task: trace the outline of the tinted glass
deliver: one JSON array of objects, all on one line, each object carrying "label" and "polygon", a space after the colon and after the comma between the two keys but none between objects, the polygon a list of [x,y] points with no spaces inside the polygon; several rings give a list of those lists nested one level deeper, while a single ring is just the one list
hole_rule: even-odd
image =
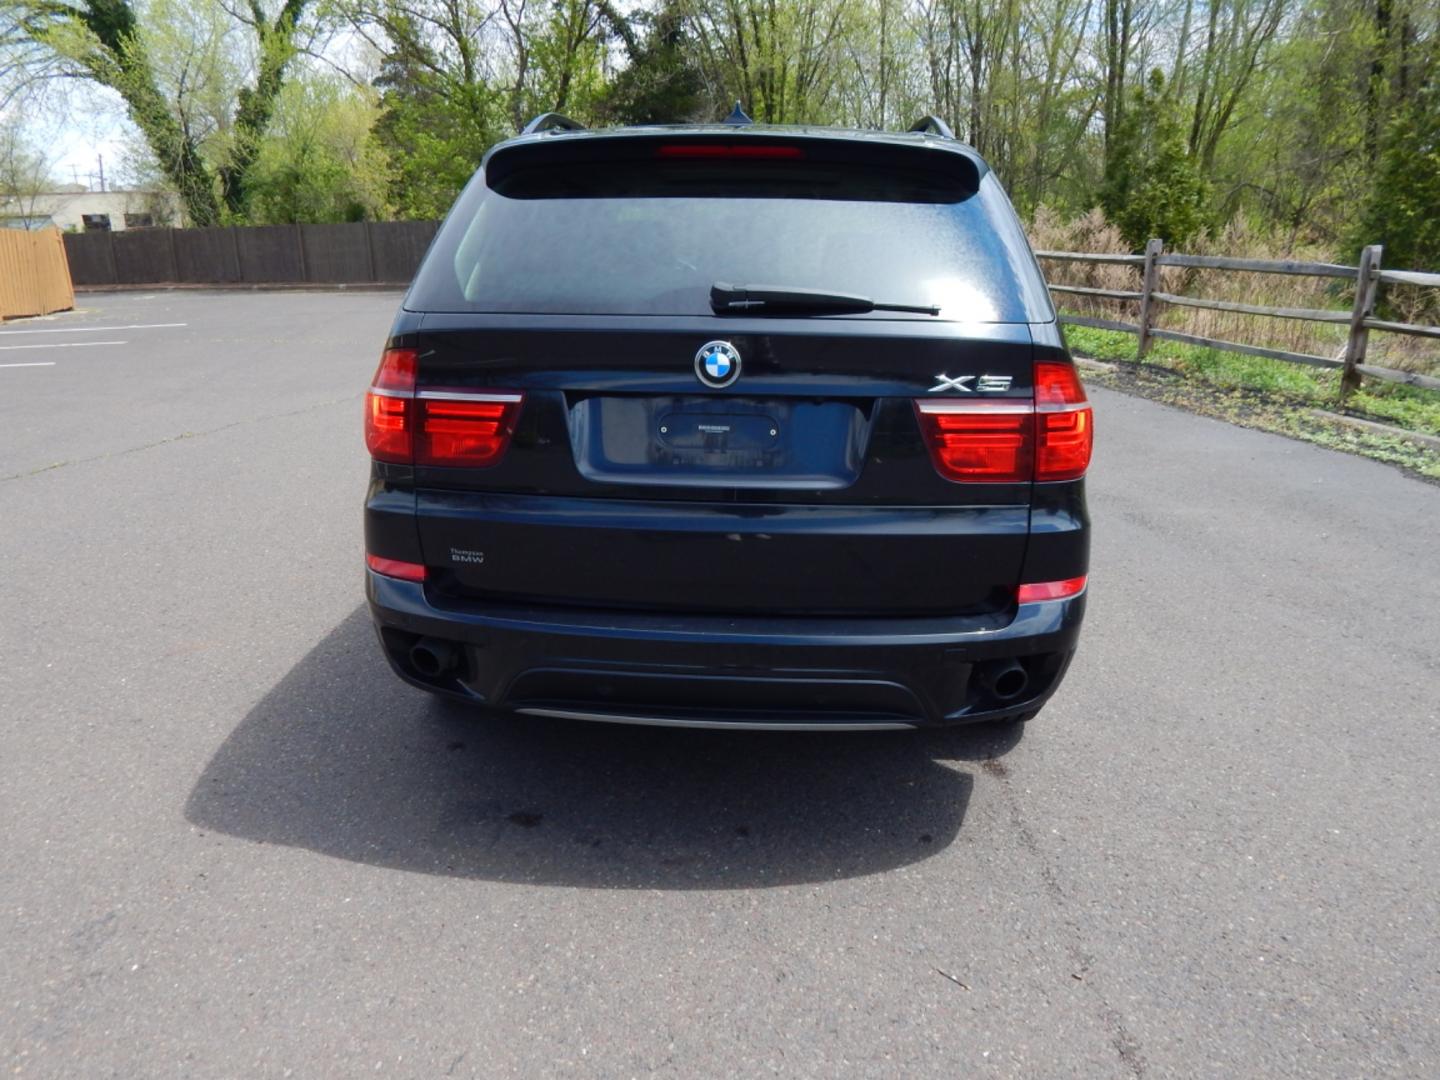
[{"label": "tinted glass", "polygon": [[593,194],[575,194],[576,182],[491,190],[480,175],[467,187],[437,238],[411,290],[406,306],[422,311],[565,314],[709,315],[709,288],[716,282],[808,288],[857,294],[884,302],[940,306],[942,320],[990,322],[1048,321],[1052,316],[1044,287],[1010,205],[993,177],[986,173],[976,193],[951,201],[937,200],[932,192],[911,194],[917,201],[875,197],[873,173],[849,190],[833,184],[821,197],[752,190],[732,197],[651,192],[642,185],[617,195],[614,184],[595,185]]}]

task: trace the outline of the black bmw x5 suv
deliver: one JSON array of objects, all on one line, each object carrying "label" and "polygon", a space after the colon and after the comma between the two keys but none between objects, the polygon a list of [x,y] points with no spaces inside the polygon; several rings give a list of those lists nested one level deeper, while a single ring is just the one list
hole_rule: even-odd
[{"label": "black bmw x5 suv", "polygon": [[589,131],[549,116],[489,152],[443,224],[397,316],[366,403],[365,437],[374,464],[365,509],[368,597],[385,654],[399,677],[426,690],[517,713],[649,724],[804,729],[874,729],[1031,717],[1056,689],[1074,652],[1085,601],[1089,531],[1083,480],[1091,455],[1093,417],[1018,219],[986,162],[932,119],[908,134],[722,125]]}]

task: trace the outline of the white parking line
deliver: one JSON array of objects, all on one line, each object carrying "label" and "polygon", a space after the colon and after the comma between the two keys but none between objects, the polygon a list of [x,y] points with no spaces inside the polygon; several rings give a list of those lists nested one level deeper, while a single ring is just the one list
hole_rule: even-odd
[{"label": "white parking line", "polygon": [[164,324],[134,324],[110,326],[95,326],[37,329],[9,330],[0,330],[0,337],[24,334],[88,333],[89,332],[110,332],[122,330],[187,327],[188,323],[166,323]]},{"label": "white parking line", "polygon": [[122,340],[113,341],[75,342],[46,344],[8,345],[0,345],[0,350],[6,351],[44,349],[121,345],[129,342]]},{"label": "white parking line", "polygon": [[0,363],[0,368],[20,368],[50,366],[55,366],[57,362],[51,361],[49,362],[36,362],[14,363]]}]

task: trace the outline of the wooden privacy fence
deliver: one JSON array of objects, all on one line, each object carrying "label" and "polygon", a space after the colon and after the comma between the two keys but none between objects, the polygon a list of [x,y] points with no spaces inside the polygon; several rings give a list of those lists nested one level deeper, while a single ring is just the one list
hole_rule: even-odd
[{"label": "wooden privacy fence", "polygon": [[[1061,322],[1137,334],[1137,355],[1143,360],[1153,339],[1171,340],[1198,346],[1326,368],[1341,369],[1342,395],[1359,387],[1362,375],[1440,390],[1440,378],[1366,363],[1371,330],[1440,340],[1440,327],[1383,320],[1376,317],[1377,288],[1383,283],[1440,288],[1440,274],[1381,269],[1381,245],[1364,247],[1358,267],[1312,262],[1263,260],[1164,253],[1162,241],[1152,238],[1142,255],[1036,251],[1037,258],[1062,262],[1117,265],[1134,268],[1140,273],[1141,288],[1137,291],[1060,284],[1050,285],[1051,292],[1138,304],[1137,323],[1079,315],[1061,314]],[[1351,310],[1274,307],[1182,295],[1159,288],[1159,269],[1165,267],[1343,279],[1354,282]],[[1156,326],[1159,305],[1171,305],[1248,315],[1340,325],[1348,330],[1343,355],[1331,357],[1222,340]]]},{"label": "wooden privacy fence", "polygon": [[59,230],[49,228],[36,231],[0,229],[0,319],[47,314],[74,307],[74,294],[64,246]]},{"label": "wooden privacy fence", "polygon": [[168,285],[365,284],[406,285],[410,281],[439,224],[432,221],[400,221],[179,229],[154,228],[69,234],[64,239],[77,288]]}]

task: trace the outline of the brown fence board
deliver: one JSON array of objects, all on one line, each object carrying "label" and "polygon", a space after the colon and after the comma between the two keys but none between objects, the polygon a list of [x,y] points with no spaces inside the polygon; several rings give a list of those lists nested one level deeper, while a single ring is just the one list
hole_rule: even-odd
[{"label": "brown fence board", "polygon": [[234,228],[234,236],[238,249],[242,281],[249,283],[297,283],[305,281],[304,267],[294,227],[285,225]]},{"label": "brown fence board", "polygon": [[1262,260],[1214,256],[1201,256],[1177,254],[1160,254],[1156,261],[1160,266],[1203,269],[1217,269],[1234,271],[1304,276],[1338,277],[1353,280],[1357,277],[1357,268],[1338,264],[1284,260]]},{"label": "brown fence board", "polygon": [[177,229],[150,229],[65,235],[64,243],[75,285],[83,287],[145,286],[172,284],[408,284],[438,227],[437,221],[406,221]]},{"label": "brown fence board", "polygon": [[1059,321],[1066,324],[1131,333],[1139,333],[1138,325],[1121,321],[1067,314],[1060,314]]},{"label": "brown fence board", "polygon": [[176,280],[173,253],[166,230],[128,230],[108,234],[112,245],[117,284],[143,285]]},{"label": "brown fence board", "polygon": [[241,272],[233,230],[225,227],[162,230],[170,235],[177,275],[174,280],[178,283],[197,284],[233,284],[241,281]]},{"label": "brown fence board", "polygon": [[113,234],[105,231],[79,234],[73,233],[64,235],[64,244],[73,280],[76,285],[114,285],[118,282],[111,243]]},{"label": "brown fence board", "polygon": [[58,230],[49,228],[36,231],[0,229],[0,319],[47,314],[74,307],[74,297],[64,245]]},{"label": "brown fence board", "polygon": [[1343,368],[1343,362],[1335,359],[1290,351],[1254,346],[1175,331],[1156,328],[1149,331],[1153,337],[1209,348],[1326,368]]},{"label": "brown fence board", "polygon": [[369,248],[369,232],[363,223],[345,223],[341,224],[306,224],[298,227],[303,247],[308,281],[320,283],[360,283],[373,281],[372,260]]},{"label": "brown fence board", "polygon": [[374,259],[374,280],[379,282],[410,283],[440,223],[431,221],[372,222],[369,227]]}]

